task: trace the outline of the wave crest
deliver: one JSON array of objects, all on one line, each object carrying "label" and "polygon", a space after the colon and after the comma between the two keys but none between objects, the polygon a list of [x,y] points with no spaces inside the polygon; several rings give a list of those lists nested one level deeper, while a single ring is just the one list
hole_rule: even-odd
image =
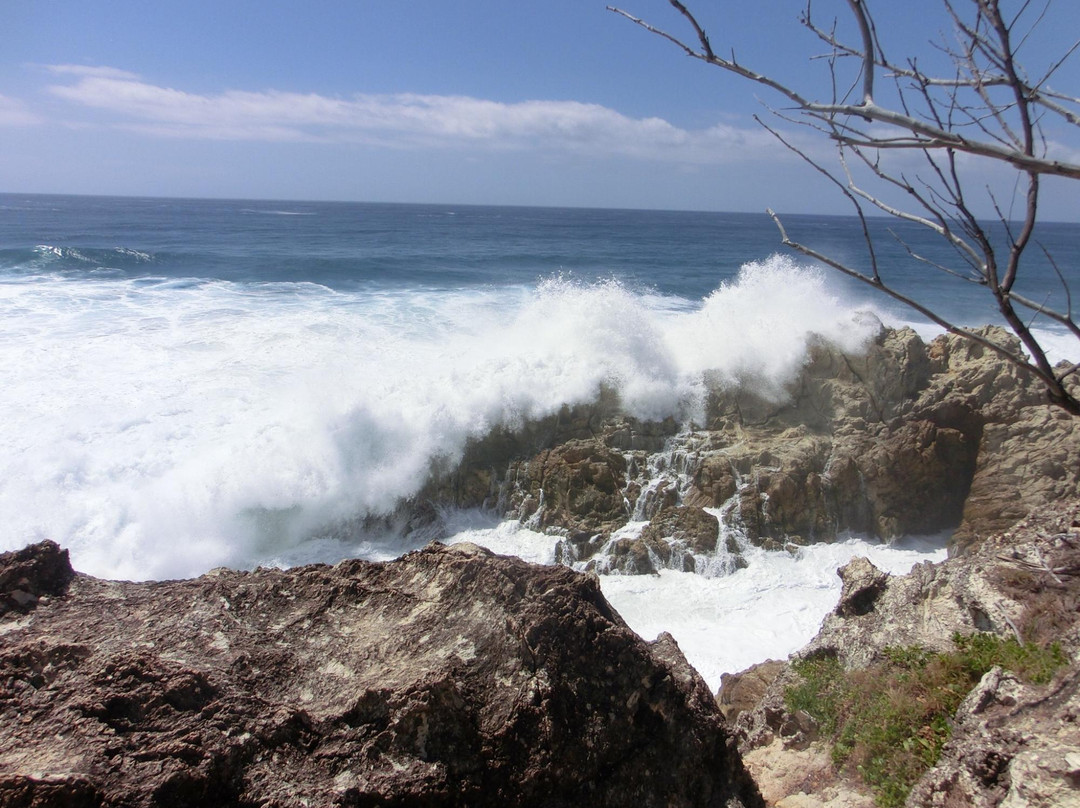
[{"label": "wave crest", "polygon": [[190,575],[220,564],[248,566],[319,534],[319,526],[388,510],[423,487],[434,459],[454,464],[470,440],[594,400],[602,388],[614,390],[627,413],[643,419],[690,419],[699,413],[708,378],[719,384],[749,384],[778,396],[798,371],[814,334],[855,349],[875,328],[829,291],[821,274],[780,256],[744,267],[738,278],[697,302],[633,290],[616,281],[585,284],[560,275],[534,287],[433,293],[418,289],[349,293],[282,284],[144,284],[132,279],[12,286],[3,299],[23,314],[0,322],[0,336],[14,347],[0,358],[9,393],[0,410],[0,505],[16,542],[47,535],[71,547],[79,567],[98,575],[138,578]]}]

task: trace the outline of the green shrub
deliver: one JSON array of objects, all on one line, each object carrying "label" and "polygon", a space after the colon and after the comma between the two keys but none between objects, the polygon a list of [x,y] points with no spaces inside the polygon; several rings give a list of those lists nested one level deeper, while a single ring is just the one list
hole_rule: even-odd
[{"label": "green shrub", "polygon": [[921,774],[936,763],[950,732],[950,721],[960,703],[985,673],[996,665],[1013,672],[1026,681],[1045,684],[1067,660],[1059,645],[1044,647],[983,633],[953,637],[955,651],[937,654],[920,646],[893,647],[885,650],[884,661],[856,671],[845,671],[837,658],[828,656],[794,661],[793,668],[800,680],[785,691],[785,705],[790,712],[804,711],[817,721],[823,736],[832,742],[831,756],[836,766],[855,770],[874,792],[877,803],[884,808],[902,805]]}]

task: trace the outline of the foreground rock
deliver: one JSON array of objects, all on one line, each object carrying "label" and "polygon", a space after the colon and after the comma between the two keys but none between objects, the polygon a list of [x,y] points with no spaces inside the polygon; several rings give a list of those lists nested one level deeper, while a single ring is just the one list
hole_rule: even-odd
[{"label": "foreground rock", "polygon": [[[961,706],[951,723],[951,735],[937,764],[925,774],[908,797],[907,806],[1080,806],[1080,500],[1074,499],[1043,508],[1010,530],[990,537],[969,552],[937,565],[924,562],[906,576],[887,576],[864,559],[856,559],[840,571],[844,586],[838,607],[826,618],[819,634],[797,657],[835,656],[849,671],[880,661],[889,647],[917,645],[941,652],[952,650],[952,634],[985,631],[1038,644],[1059,643],[1069,662],[1048,685],[1025,684],[998,667],[990,670]],[[738,706],[737,732],[744,757],[766,797],[783,805],[856,804],[867,796],[857,783],[826,767],[812,782],[796,782],[783,773],[806,769],[809,755],[820,759],[822,750],[814,721],[786,710],[783,691],[795,680],[789,666],[770,664],[727,679],[720,696],[730,717]],[[756,707],[739,696],[741,690],[753,691]]]},{"label": "foreground rock", "polygon": [[64,551],[45,543],[0,557],[0,806],[327,806],[331,805],[756,806],[762,802],[731,745],[711,694],[668,636],[648,645],[635,636],[605,601],[594,578],[492,555],[474,546],[433,546],[384,565],[354,561],[289,570],[217,571],[190,581],[147,583],[110,582],[72,574]]}]

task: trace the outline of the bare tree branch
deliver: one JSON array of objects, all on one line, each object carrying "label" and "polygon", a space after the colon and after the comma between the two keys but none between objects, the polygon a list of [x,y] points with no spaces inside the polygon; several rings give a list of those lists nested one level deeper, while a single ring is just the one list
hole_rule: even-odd
[{"label": "bare tree branch", "polygon": [[[698,51],[667,32],[655,27],[619,8],[608,6],[609,10],[674,43],[691,56],[777,91],[789,99],[803,112],[823,120],[833,120],[845,117],[858,117],[908,130],[910,137],[895,141],[886,147],[912,149],[937,149],[952,148],[968,153],[1000,160],[1022,169],[1044,174],[1080,179],[1080,164],[1043,158],[995,143],[969,138],[955,131],[941,129],[909,115],[878,105],[871,100],[856,104],[819,103],[810,101],[785,84],[740,64],[734,59],[725,59],[715,55],[701,26],[689,11],[677,0],[669,0],[692,24],[702,40],[702,51]],[[875,145],[870,141],[850,141],[865,146]]]},{"label": "bare tree branch", "polygon": [[[1080,40],[1053,59],[1037,81],[1032,81],[1018,60],[1020,49],[1029,49],[1054,0],[1033,10],[1030,0],[1019,0],[1007,16],[1002,7],[1009,0],[940,0],[943,11],[956,36],[956,44],[930,43],[953,68],[950,75],[930,75],[913,55],[900,64],[887,59],[870,7],[875,0],[845,0],[859,43],[844,42],[835,23],[827,29],[814,24],[809,1],[800,18],[801,25],[828,47],[829,93],[827,100],[812,99],[770,73],[718,55],[698,18],[681,0],[668,1],[694,33],[695,46],[616,7],[608,9],[681,48],[688,55],[778,93],[790,106],[773,112],[783,120],[805,125],[836,143],[840,171],[831,171],[774,128],[754,118],[842,192],[855,209],[868,249],[870,270],[863,272],[790,238],[778,216],[769,211],[786,246],[883,292],[946,330],[980,343],[1041,380],[1051,401],[1080,416],[1080,400],[1063,383],[1078,367],[1053,368],[1031,325],[1040,316],[1064,327],[1080,340],[1065,275],[1047,255],[1066,292],[1067,310],[1057,311],[1017,293],[1016,285],[1028,262],[1026,257],[1038,224],[1042,176],[1080,180],[1080,164],[1054,157],[1042,127],[1045,116],[1080,127],[1080,98],[1050,89],[1046,83],[1080,47]],[[900,240],[911,256],[946,275],[987,288],[1001,317],[1021,342],[1027,355],[997,345],[941,316],[934,308],[901,292],[887,281],[873,243],[863,204],[895,218],[930,230],[951,246],[966,269],[961,271],[921,256]],[[1009,203],[1002,208],[987,188],[997,219],[992,232],[974,214],[959,166],[959,156],[1010,168],[1017,173],[1013,199],[1023,199],[1016,221]],[[888,168],[884,158],[906,150],[922,153],[929,174],[910,179],[901,171]],[[848,157],[854,154],[861,175],[902,193],[914,209],[906,209],[865,186],[852,170]],[[892,81],[877,87],[877,72]],[[861,84],[861,98],[850,98]],[[1005,247],[997,247],[1004,233]]]}]

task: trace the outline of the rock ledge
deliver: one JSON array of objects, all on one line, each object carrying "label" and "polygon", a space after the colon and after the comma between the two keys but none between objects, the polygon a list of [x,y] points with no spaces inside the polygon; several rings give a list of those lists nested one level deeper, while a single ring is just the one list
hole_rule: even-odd
[{"label": "rock ledge", "polygon": [[50,542],[0,556],[0,637],[0,806],[453,806],[762,806],[710,693],[668,636],[649,645],[633,634],[605,601],[594,578],[559,567],[537,567],[468,545],[428,547],[386,564],[353,561],[288,570],[214,571],[194,580],[150,583],[110,582],[72,573],[64,552]]}]

